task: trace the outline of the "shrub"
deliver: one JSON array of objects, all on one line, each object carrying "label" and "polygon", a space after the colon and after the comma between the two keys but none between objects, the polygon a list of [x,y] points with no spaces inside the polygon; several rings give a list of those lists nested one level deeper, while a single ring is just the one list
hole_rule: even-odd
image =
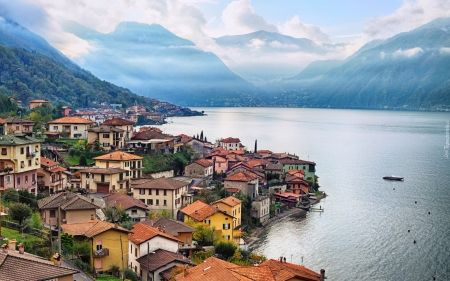
[{"label": "shrub", "polygon": [[79,161],[79,165],[83,166],[87,166],[87,160],[85,155],[83,155],[85,154],[81,155]]},{"label": "shrub", "polygon": [[13,188],[9,188],[3,192],[3,200],[7,202],[18,203],[19,201],[19,195],[17,191]]},{"label": "shrub", "polygon": [[14,205],[10,206],[9,210],[11,219],[18,221],[21,226],[23,222],[24,221],[31,216],[32,212],[30,207],[24,204],[20,203],[15,203]]},{"label": "shrub", "polygon": [[139,281],[137,274],[132,270],[132,269],[128,268],[124,270],[124,278],[127,279],[131,280],[132,281]]},{"label": "shrub", "polygon": [[221,241],[215,246],[215,250],[216,254],[218,254],[225,260],[227,260],[233,256],[237,248],[237,246],[231,241]]},{"label": "shrub", "polygon": [[75,259],[73,263],[74,263],[74,265],[81,269],[83,272],[90,273],[91,271],[91,266],[89,264],[85,263],[78,259]]}]

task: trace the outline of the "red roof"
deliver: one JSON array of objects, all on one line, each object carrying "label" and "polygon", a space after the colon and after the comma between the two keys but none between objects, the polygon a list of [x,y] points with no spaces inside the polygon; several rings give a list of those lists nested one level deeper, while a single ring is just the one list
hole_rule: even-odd
[{"label": "red roof", "polygon": [[250,181],[258,178],[257,175],[251,172],[247,171],[239,171],[237,173],[227,177],[223,180],[228,181],[235,181],[248,182]]},{"label": "red roof", "polygon": [[113,205],[120,206],[125,210],[127,210],[134,207],[146,210],[148,210],[148,207],[141,201],[137,199],[122,193],[118,192],[110,195],[105,196],[104,199],[108,204],[108,205],[113,206]]},{"label": "red roof", "polygon": [[197,160],[194,162],[206,168],[207,167],[209,167],[213,165],[214,164],[210,161],[205,159],[201,159]]},{"label": "red roof", "polygon": [[229,137],[225,139],[223,139],[219,142],[226,143],[240,143],[240,139],[239,138],[235,138]]},{"label": "red roof", "polygon": [[157,228],[141,223],[136,223],[131,231],[128,235],[128,239],[134,243],[138,245],[152,238],[157,236],[161,236],[174,241],[179,242],[180,242],[178,239],[171,235],[162,231],[161,231]]},{"label": "red roof", "polygon": [[103,125],[116,126],[129,125],[133,125],[134,123],[132,121],[120,118],[114,117],[116,118],[105,120],[103,123]]},{"label": "red roof", "polygon": [[47,122],[49,124],[93,124],[94,122],[90,120],[85,119],[80,117],[72,116],[74,117],[64,117],[54,120]]},{"label": "red roof", "polygon": [[229,196],[229,197],[224,198],[216,201],[211,204],[219,203],[223,203],[232,207],[233,207],[243,202],[239,199],[233,196]]}]

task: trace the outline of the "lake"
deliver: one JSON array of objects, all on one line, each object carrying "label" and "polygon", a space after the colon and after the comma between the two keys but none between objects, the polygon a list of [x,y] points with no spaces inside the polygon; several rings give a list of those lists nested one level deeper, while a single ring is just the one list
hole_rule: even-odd
[{"label": "lake", "polygon": [[[258,149],[295,153],[302,159],[317,162],[316,168],[320,186],[329,196],[319,203],[326,210],[322,213],[310,212],[303,218],[288,218],[269,228],[264,234],[255,250],[271,258],[286,257],[287,261],[303,265],[317,272],[323,267],[329,280],[434,280],[450,280],[450,163],[444,147],[448,139],[447,125],[450,120],[450,114],[442,112],[423,112],[282,108],[193,108],[204,111],[209,116],[168,119],[171,123],[160,126],[165,133],[195,135],[202,131],[209,141],[213,142],[219,138],[236,137],[251,151],[257,139]],[[404,182],[392,182],[381,179],[386,175],[397,175],[405,178]]]}]

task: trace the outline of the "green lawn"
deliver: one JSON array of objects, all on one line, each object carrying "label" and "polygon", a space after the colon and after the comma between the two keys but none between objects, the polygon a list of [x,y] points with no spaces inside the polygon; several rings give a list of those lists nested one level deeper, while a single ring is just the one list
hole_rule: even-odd
[{"label": "green lawn", "polygon": [[[60,153],[64,160],[68,162],[72,165],[79,165],[79,162],[80,156],[75,155],[72,157],[69,156],[68,153],[62,152],[64,153]],[[95,163],[95,161],[91,159],[87,159],[88,166]]]},{"label": "green lawn", "polygon": [[17,245],[20,243],[29,244],[35,242],[41,242],[44,240],[40,238],[29,234],[28,233],[24,233],[24,239],[19,231],[11,229],[4,227],[1,228],[2,235],[10,240],[16,239],[15,240],[17,241]]},{"label": "green lawn", "polygon": [[108,276],[102,275],[104,276],[99,276],[95,278],[95,280],[100,281],[119,281],[123,280],[120,278],[109,276]]},{"label": "green lawn", "polygon": [[72,146],[78,142],[80,140],[76,139],[59,139],[55,141],[58,143],[64,143],[69,145]]}]

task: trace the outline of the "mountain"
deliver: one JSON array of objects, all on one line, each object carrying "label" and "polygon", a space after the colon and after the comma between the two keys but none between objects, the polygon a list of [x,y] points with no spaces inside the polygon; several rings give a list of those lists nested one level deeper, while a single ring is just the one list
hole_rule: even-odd
[{"label": "mountain", "polygon": [[66,22],[64,29],[69,32],[89,42],[93,50],[79,59],[80,65],[102,79],[128,88],[140,94],[179,104],[195,106],[235,106],[238,99],[258,100],[258,94],[265,94],[262,90],[235,74],[213,53],[205,52],[196,47],[191,41],[178,37],[161,26],[156,24],[151,25],[132,22],[124,22],[117,25],[114,31],[105,34],[94,31],[75,22]]},{"label": "mountain", "polygon": [[343,64],[329,70],[318,79],[310,83],[306,83],[300,79],[293,78],[288,80],[291,85],[293,81],[299,82],[289,89],[289,84],[281,85],[276,93],[284,93],[286,98],[291,102],[295,100],[297,106],[352,108],[372,108],[437,109],[450,107],[450,18],[442,18],[433,21],[414,30],[399,34],[378,44],[371,43],[346,60]]}]

